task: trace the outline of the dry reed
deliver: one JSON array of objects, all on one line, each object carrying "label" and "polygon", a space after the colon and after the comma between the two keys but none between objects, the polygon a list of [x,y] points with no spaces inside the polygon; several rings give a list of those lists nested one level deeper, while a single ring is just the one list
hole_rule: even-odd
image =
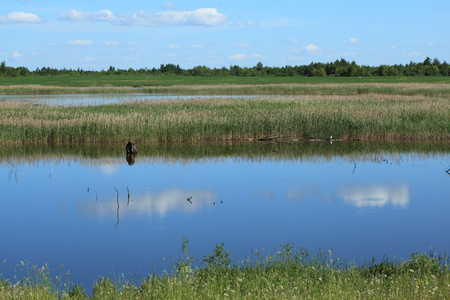
[{"label": "dry reed", "polygon": [[202,98],[148,101],[138,101],[122,104],[81,107],[70,107],[39,105],[26,103],[0,103],[0,142],[5,143],[22,142],[20,143],[111,143],[130,139],[141,142],[202,141],[210,140],[253,139],[274,136],[282,136],[292,139],[325,139],[331,136],[336,139],[393,140],[450,140],[450,100],[444,96],[364,94],[362,95],[324,95],[308,96],[237,98]]}]

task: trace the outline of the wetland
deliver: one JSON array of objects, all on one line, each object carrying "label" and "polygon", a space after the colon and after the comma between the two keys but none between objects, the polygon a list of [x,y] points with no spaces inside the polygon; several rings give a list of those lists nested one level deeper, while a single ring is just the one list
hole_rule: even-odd
[{"label": "wetland", "polygon": [[[0,85],[0,179],[1,196],[0,225],[1,293],[36,292],[55,291],[49,298],[78,290],[81,286],[95,297],[104,298],[103,292],[130,298],[146,295],[156,297],[182,297],[186,281],[201,294],[186,293],[192,298],[206,298],[238,291],[243,299],[255,291],[259,297],[282,297],[286,284],[290,286],[291,298],[301,295],[317,297],[327,290],[351,296],[362,296],[368,292],[383,298],[394,290],[388,281],[380,289],[371,287],[387,274],[397,274],[403,297],[445,294],[450,286],[447,252],[450,248],[448,187],[450,182],[450,105],[448,84],[374,82],[339,84],[333,81],[314,84],[297,83],[236,85],[150,86],[86,86]],[[421,270],[422,282],[438,279],[432,289],[417,289],[415,270]],[[135,143],[139,154],[127,156],[125,147],[129,139]],[[254,276],[256,286],[228,288]],[[206,276],[221,283],[204,290]],[[328,288],[310,288],[330,277]],[[156,283],[169,283],[168,287],[146,289]],[[305,290],[297,287],[304,273]],[[335,268],[336,257],[346,261]],[[57,287],[47,280],[56,275]],[[273,291],[265,280],[273,280]],[[250,276],[258,269],[264,274]],[[166,293],[173,289],[181,294]]]},{"label": "wetland", "polygon": [[121,276],[137,282],[148,275],[169,268],[181,254],[180,247],[184,237],[188,238],[192,257],[202,257],[219,242],[233,251],[232,259],[236,262],[252,255],[252,250],[258,250],[269,256],[282,243],[292,243],[315,252],[332,250],[334,255],[362,265],[374,257],[402,260],[415,251],[425,253],[429,251],[444,252],[450,249],[448,186],[450,182],[450,154],[448,143],[400,143],[320,141],[316,142],[246,142],[137,145],[139,152],[131,164],[126,158],[125,146],[56,146],[50,147],[28,146],[20,149],[2,148],[0,155],[0,187],[2,191],[2,208],[0,215],[1,256],[5,261],[2,268],[2,277],[16,278],[21,262],[27,261],[39,266],[46,264],[55,270],[64,265],[62,273],[70,272],[70,280],[83,285],[91,292],[93,283],[101,276],[116,278]]}]

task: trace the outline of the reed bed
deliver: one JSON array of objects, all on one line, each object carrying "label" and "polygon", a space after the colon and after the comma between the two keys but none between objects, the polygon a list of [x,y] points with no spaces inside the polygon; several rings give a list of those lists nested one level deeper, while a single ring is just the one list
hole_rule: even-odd
[{"label": "reed bed", "polygon": [[245,84],[245,80],[240,84],[228,84],[224,83],[210,84],[176,84],[177,80],[169,85],[124,85],[114,86],[109,84],[103,85],[91,84],[87,84],[83,86],[32,84],[14,85],[0,85],[0,94],[8,95],[59,94],[100,94],[123,93],[174,93],[194,95],[356,95],[373,93],[398,95],[415,95],[420,94],[450,96],[450,84],[422,83],[396,83],[390,82],[362,83],[340,83],[334,82],[320,83],[313,83],[291,82],[285,83]]},{"label": "reed bed", "polygon": [[148,101],[138,101],[120,104],[82,107],[68,107],[18,103],[0,102],[0,140],[2,144],[43,144],[76,143],[101,144],[123,142],[132,140],[138,143],[161,142],[195,142],[202,141],[249,140],[278,137],[291,140],[314,139],[328,139],[331,135],[334,139],[355,140],[395,140],[448,141],[450,137],[450,100],[446,97],[420,95],[399,95],[366,94],[362,95],[310,95],[286,97],[222,98],[202,98]]},{"label": "reed bed", "polygon": [[138,283],[122,275],[116,278],[102,277],[95,282],[92,293],[86,293],[83,286],[69,282],[70,271],[64,273],[61,268],[55,278],[46,265],[39,268],[27,262],[22,262],[17,266],[19,275],[15,283],[0,278],[0,298],[5,299],[231,299],[327,299],[449,299],[450,291],[450,275],[449,260],[447,255],[412,253],[409,258],[401,261],[390,261],[386,259],[379,261],[373,259],[360,265],[334,257],[331,250],[321,250],[317,255],[311,255],[308,250],[289,243],[280,245],[280,249],[267,255],[264,251],[253,250],[251,256],[236,263],[232,263],[232,251],[225,250],[224,244],[217,244],[211,252],[196,260],[189,255],[189,248],[185,237],[182,247],[182,255],[160,274],[152,273]]}]

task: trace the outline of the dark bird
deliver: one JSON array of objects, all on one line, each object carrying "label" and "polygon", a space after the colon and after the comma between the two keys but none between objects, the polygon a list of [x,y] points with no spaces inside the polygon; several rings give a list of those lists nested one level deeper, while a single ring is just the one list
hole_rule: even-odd
[{"label": "dark bird", "polygon": [[192,204],[192,200],[191,202],[192,197],[193,196],[189,197],[188,196],[187,201],[191,204]]}]

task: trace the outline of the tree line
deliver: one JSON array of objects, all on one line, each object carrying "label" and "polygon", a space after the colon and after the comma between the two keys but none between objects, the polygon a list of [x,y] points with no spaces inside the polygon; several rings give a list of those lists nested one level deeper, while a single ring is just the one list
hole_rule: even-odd
[{"label": "tree line", "polygon": [[422,62],[415,63],[411,61],[409,64],[402,65],[402,64],[374,66],[358,65],[355,61],[349,62],[342,58],[333,62],[323,63],[316,63],[312,62],[308,65],[276,67],[268,67],[259,62],[254,67],[241,67],[237,65],[232,65],[228,68],[224,67],[220,68],[210,68],[206,66],[196,66],[190,69],[183,69],[177,64],[161,64],[159,68],[124,69],[116,68],[112,66],[107,70],[96,71],[79,69],[59,69],[47,67],[38,68],[32,71],[25,67],[8,67],[4,60],[0,65],[0,77],[36,76],[77,75],[95,74],[106,75],[160,75],[165,74],[191,76],[288,76],[321,77],[329,76],[336,77],[359,77],[382,76],[450,76],[450,69],[447,61],[442,63],[436,58],[432,59],[428,57]]}]

